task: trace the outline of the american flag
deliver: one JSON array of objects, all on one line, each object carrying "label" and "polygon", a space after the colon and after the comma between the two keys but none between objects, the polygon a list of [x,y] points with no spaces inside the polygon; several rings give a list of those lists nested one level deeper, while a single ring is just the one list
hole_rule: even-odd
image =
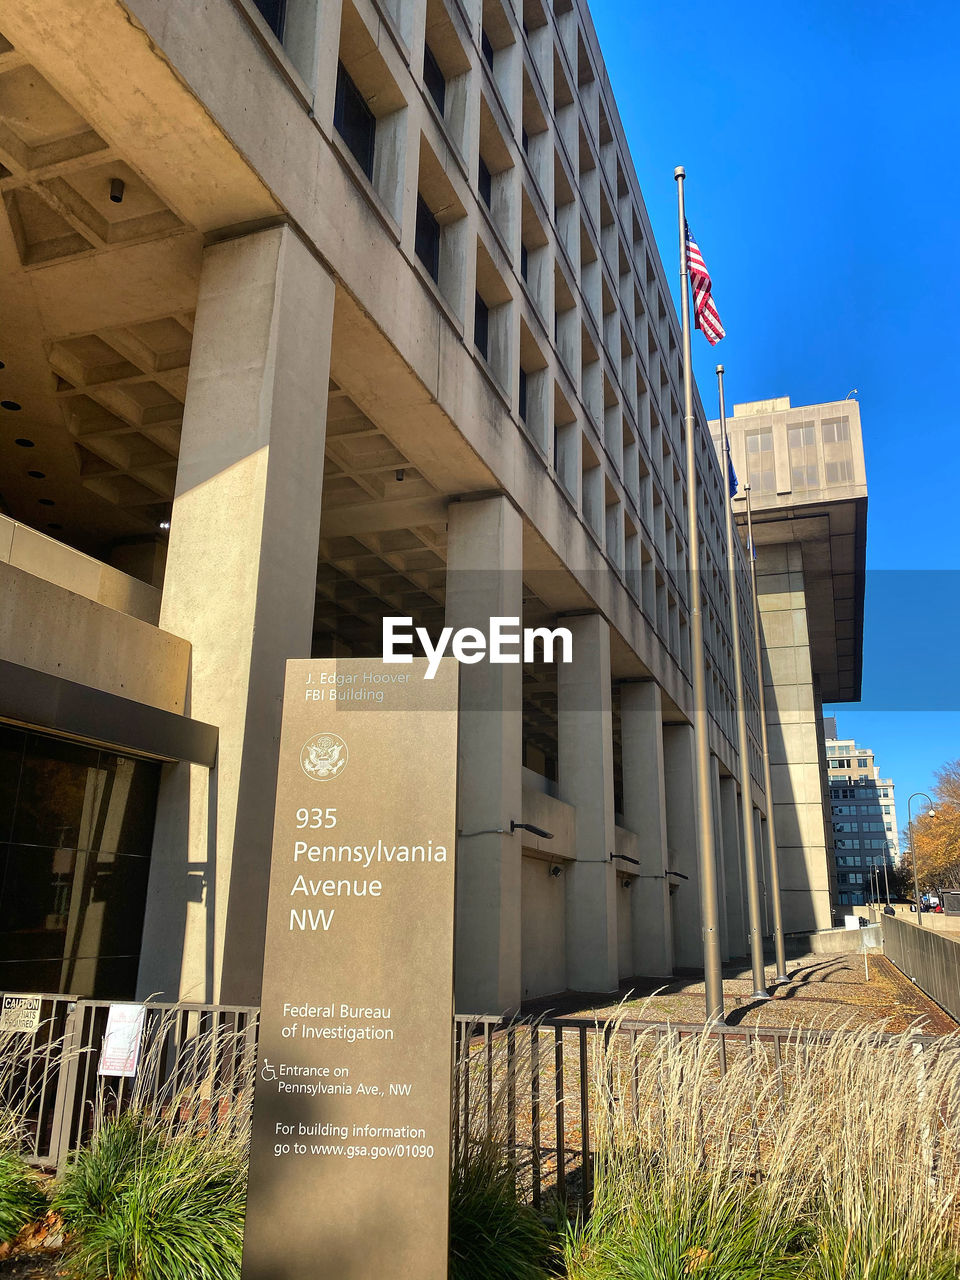
[{"label": "american flag", "polygon": [[726,335],[712,297],[711,279],[699,248],[694,239],[688,225],[685,225],[685,233],[689,268],[694,299],[694,307],[696,327],[700,328],[711,345],[714,346]]}]

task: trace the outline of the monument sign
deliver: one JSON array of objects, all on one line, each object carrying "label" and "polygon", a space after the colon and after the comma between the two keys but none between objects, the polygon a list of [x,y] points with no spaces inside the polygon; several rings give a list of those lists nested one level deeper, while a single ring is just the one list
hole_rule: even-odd
[{"label": "monument sign", "polygon": [[442,1280],[447,1274],[458,676],[457,661],[444,658],[432,680],[425,681],[426,658],[399,667],[374,659],[329,659],[287,663],[269,898],[242,1280]]}]

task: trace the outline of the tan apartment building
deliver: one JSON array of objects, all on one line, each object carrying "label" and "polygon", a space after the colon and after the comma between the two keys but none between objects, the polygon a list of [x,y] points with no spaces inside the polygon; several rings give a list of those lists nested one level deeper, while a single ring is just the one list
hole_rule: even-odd
[{"label": "tan apartment building", "polygon": [[835,862],[838,886],[838,900],[841,908],[890,899],[890,872],[899,862],[900,852],[894,781],[881,775],[873,750],[858,745],[855,739],[839,738],[836,717],[825,717],[825,746]]},{"label": "tan apartment building", "polygon": [[[468,1011],[501,1011],[557,990],[609,991],[630,975],[662,975],[701,964],[686,557],[681,345],[676,315],[586,5],[567,0],[233,0],[22,0],[0,6],[0,269],[5,325],[0,352],[2,843],[0,988],[257,1002],[285,659],[379,654],[382,617],[408,615],[432,632],[513,615],[529,626],[562,620],[575,637],[571,664],[462,667],[456,997]],[[766,827],[751,609],[744,556],[738,591],[752,758],[738,761],[723,536],[724,481],[698,401],[698,464],[712,767],[725,955],[745,952],[739,788],[749,783],[756,832]],[[779,794],[776,821],[803,876],[788,883],[800,927],[828,920],[820,830],[804,818],[817,796]],[[793,645],[834,700],[856,683],[856,609],[850,634],[810,627]],[[770,729],[792,744],[816,725],[793,673],[768,671]],[[837,568],[837,591],[856,599],[854,543]],[[511,828],[520,819],[552,833],[549,839]],[[785,558],[808,546],[782,537]]]}]

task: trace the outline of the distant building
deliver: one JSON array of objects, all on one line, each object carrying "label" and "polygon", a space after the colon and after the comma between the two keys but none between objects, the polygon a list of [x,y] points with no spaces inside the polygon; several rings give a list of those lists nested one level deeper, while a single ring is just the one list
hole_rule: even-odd
[{"label": "distant building", "polygon": [[888,873],[900,857],[894,781],[881,777],[872,749],[857,745],[854,739],[838,738],[835,718],[825,718],[827,771],[839,904],[855,906],[886,896]]}]

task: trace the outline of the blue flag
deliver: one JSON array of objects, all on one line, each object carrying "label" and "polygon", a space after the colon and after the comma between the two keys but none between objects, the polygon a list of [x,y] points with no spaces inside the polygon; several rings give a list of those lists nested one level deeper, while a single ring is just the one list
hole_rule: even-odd
[{"label": "blue flag", "polygon": [[728,450],[727,462],[728,460],[728,473],[729,495],[731,499],[735,496],[738,490],[738,480]]}]

